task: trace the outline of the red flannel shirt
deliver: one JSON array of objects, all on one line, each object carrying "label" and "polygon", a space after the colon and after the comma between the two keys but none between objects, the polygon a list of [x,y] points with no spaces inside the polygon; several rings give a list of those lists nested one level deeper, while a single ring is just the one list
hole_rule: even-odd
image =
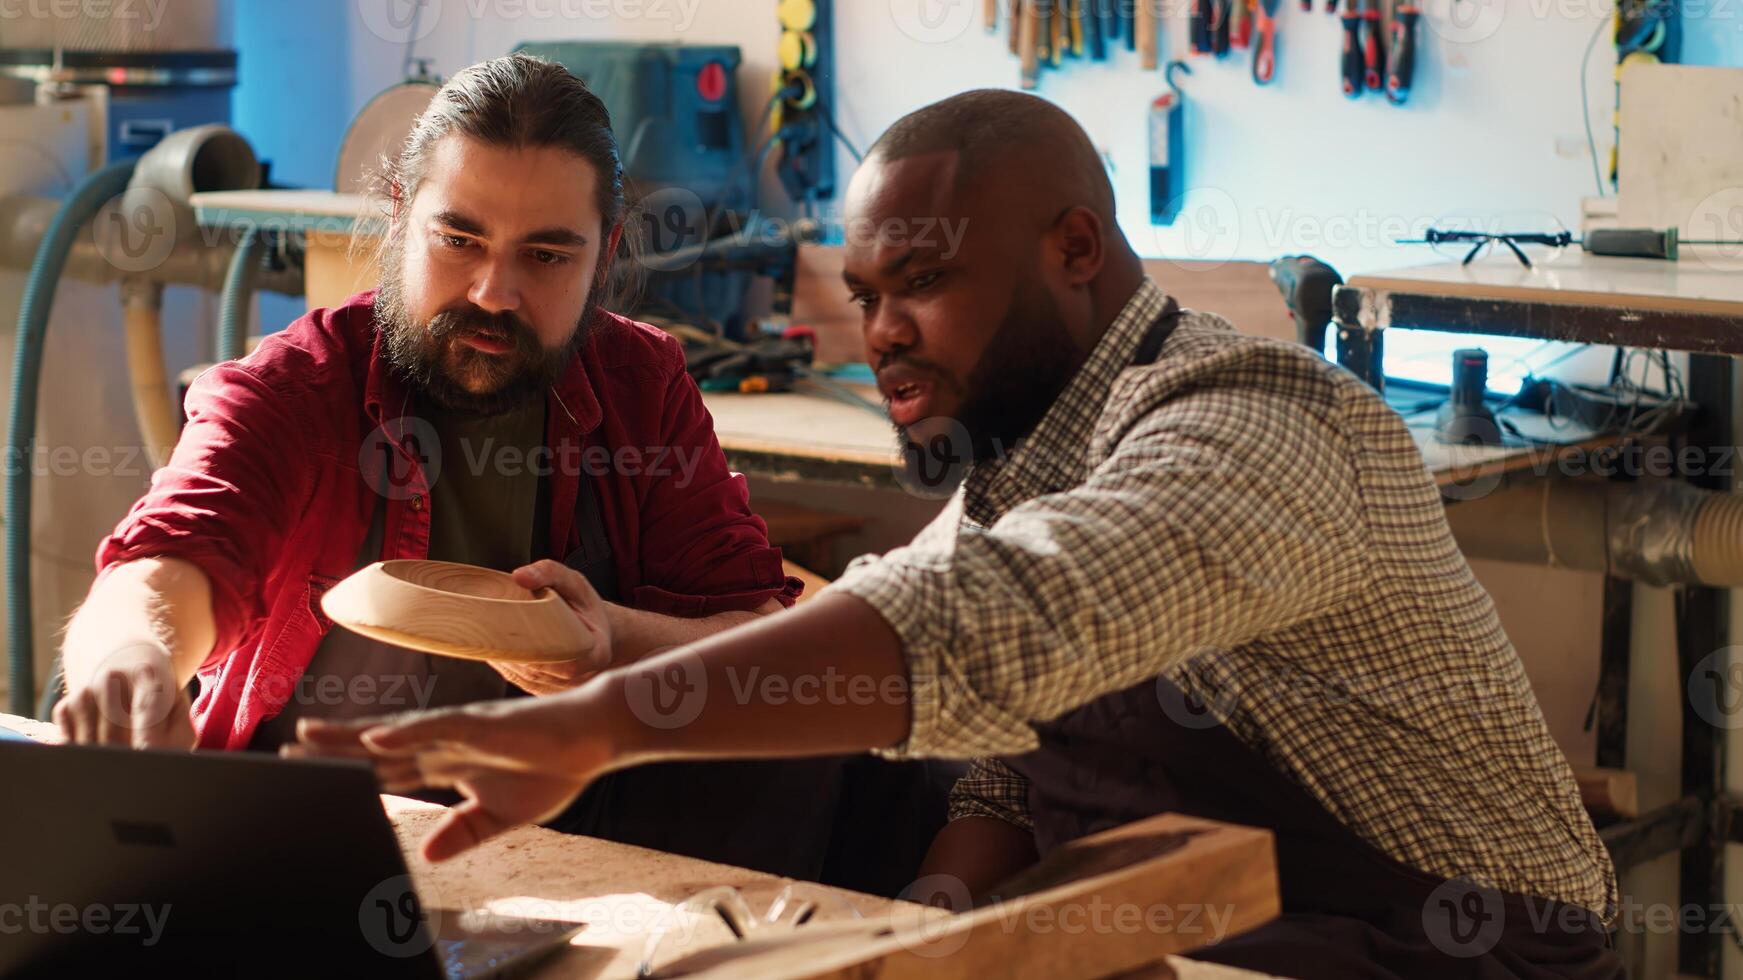
[{"label": "red flannel shirt", "polygon": [[[318,602],[328,587],[351,573],[380,498],[387,497],[382,560],[426,557],[430,532],[429,486],[404,422],[409,394],[386,367],[372,323],[373,291],[333,308],[310,311],[241,361],[221,363],[198,378],[185,399],[187,422],[171,459],[96,554],[99,575],[116,564],[147,557],[176,557],[200,566],[210,581],[217,636],[191,713],[201,748],[244,749],[258,724],[283,708],[330,625]],[[550,555],[560,560],[580,547],[575,512],[580,477],[592,478],[612,552],[622,602],[644,610],[689,617],[756,608],[773,597],[790,606],[802,586],[783,574],[779,549],[768,546],[765,523],[751,513],[744,477],[729,471],[698,389],[685,372],[681,346],[656,328],[605,313],[548,398],[546,431],[550,487]],[[398,481],[380,494],[379,463],[395,452]],[[696,467],[689,482],[682,479],[683,460]]]}]

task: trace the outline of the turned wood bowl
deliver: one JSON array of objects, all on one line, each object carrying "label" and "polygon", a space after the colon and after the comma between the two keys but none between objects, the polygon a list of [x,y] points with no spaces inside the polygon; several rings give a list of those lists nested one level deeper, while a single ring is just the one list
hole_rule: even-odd
[{"label": "turned wood bowl", "polygon": [[550,589],[528,590],[515,583],[509,574],[476,566],[431,560],[394,560],[371,564],[333,586],[322,598],[322,609],[336,624],[373,639],[422,652],[464,659],[538,663],[588,659],[594,637],[568,603]]}]

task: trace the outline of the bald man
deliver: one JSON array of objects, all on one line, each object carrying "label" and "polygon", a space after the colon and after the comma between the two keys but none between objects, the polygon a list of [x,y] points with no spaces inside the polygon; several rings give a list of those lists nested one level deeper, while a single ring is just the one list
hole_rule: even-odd
[{"label": "bald man", "polygon": [[[849,236],[844,281],[862,310],[866,352],[921,478],[966,463],[967,477],[940,516],[908,546],[859,562],[811,603],[606,674],[570,694],[361,723],[308,725],[299,752],[373,756],[388,788],[455,785],[466,797],[424,845],[432,859],[448,858],[515,824],[546,818],[602,772],[655,760],[872,751],[890,757],[975,757],[920,874],[954,876],[975,899],[997,896],[999,882],[1071,838],[1168,810],[1270,828],[1276,833],[1284,914],[1273,923],[1200,950],[1199,957],[1295,977],[1617,977],[1622,970],[1607,941],[1618,898],[1613,870],[1490,602],[1450,537],[1439,496],[1401,419],[1352,375],[1299,346],[1237,335],[1220,317],[1182,310],[1151,280],[1114,220],[1114,196],[1095,149],[1075,122],[1044,100],[979,90],[905,116],[876,145],[847,192]],[[944,225],[962,230],[959,241],[918,232]]]}]

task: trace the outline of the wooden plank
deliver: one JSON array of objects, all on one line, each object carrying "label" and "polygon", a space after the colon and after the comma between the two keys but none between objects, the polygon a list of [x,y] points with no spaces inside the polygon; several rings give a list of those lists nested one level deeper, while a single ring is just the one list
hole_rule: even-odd
[{"label": "wooden plank", "polygon": [[[1619,189],[1617,224],[1627,227],[1678,228],[1684,238],[1743,240],[1736,215],[1743,214],[1743,89],[1743,71],[1732,68],[1630,63],[1621,70],[1620,98]],[[1739,247],[1703,249],[1690,246],[1693,255],[1740,255]]]},{"label": "wooden plank", "polygon": [[[1349,286],[1383,292],[1615,310],[1636,314],[1681,313],[1710,316],[1743,316],[1743,259],[1706,260],[1687,258],[1676,262],[1588,255],[1573,247],[1556,259],[1527,270],[1508,254],[1495,253],[1466,267],[1455,261],[1351,278]],[[1387,306],[1377,302],[1373,312],[1378,327],[1409,327],[1408,323],[1392,323]]]},{"label": "wooden plank", "polygon": [[1635,773],[1625,770],[1609,768],[1575,769],[1575,774],[1582,802],[1593,818],[1605,822],[1635,818],[1639,816],[1637,781]]},{"label": "wooden plank", "polygon": [[1023,877],[1036,890],[943,921],[906,906],[895,907],[882,926],[872,924],[864,935],[845,928],[806,941],[803,935],[785,942],[756,944],[671,964],[661,975],[701,978],[767,978],[856,980],[860,978],[952,980],[1102,977],[1130,971],[1216,939],[1201,917],[1215,909],[1230,934],[1243,932],[1275,918],[1281,908],[1270,832],[1169,814],[1143,820],[1075,841]]}]

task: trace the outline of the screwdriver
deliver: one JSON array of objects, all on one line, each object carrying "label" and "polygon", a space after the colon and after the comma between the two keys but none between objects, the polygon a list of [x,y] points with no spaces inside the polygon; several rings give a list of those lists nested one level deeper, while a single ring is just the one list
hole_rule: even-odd
[{"label": "screwdriver", "polygon": [[1385,57],[1382,44],[1382,23],[1376,0],[1364,0],[1361,11],[1364,63],[1364,81],[1367,89],[1379,91],[1383,86],[1382,76]]},{"label": "screwdriver", "polygon": [[1386,97],[1392,104],[1401,105],[1407,101],[1413,80],[1415,53],[1415,28],[1420,12],[1413,0],[1401,0],[1395,8],[1392,26],[1392,39],[1386,84]]},{"label": "screwdriver", "polygon": [[1667,229],[1625,228],[1590,230],[1579,242],[1585,251],[1596,255],[1670,260],[1676,261],[1680,245],[1736,246],[1743,245],[1743,241],[1710,239],[1681,239],[1679,229],[1672,227]]},{"label": "screwdriver", "polygon": [[1676,261],[1681,245],[1728,246],[1743,246],[1743,240],[1682,239],[1678,228],[1662,229],[1636,228],[1592,229],[1582,238],[1575,238],[1570,232],[1548,233],[1490,233],[1474,231],[1449,231],[1431,228],[1426,230],[1423,238],[1398,240],[1398,244],[1428,244],[1461,243],[1475,246],[1465,263],[1473,259],[1484,244],[1498,240],[1510,246],[1525,261],[1522,253],[1518,252],[1517,244],[1532,244],[1557,247],[1579,244],[1587,253],[1602,256]]},{"label": "screwdriver", "polygon": [[1361,22],[1359,12],[1354,6],[1354,0],[1345,5],[1345,11],[1341,16],[1344,36],[1343,41],[1341,67],[1343,94],[1354,99],[1362,93],[1364,85],[1363,71],[1364,63],[1359,34]]}]

